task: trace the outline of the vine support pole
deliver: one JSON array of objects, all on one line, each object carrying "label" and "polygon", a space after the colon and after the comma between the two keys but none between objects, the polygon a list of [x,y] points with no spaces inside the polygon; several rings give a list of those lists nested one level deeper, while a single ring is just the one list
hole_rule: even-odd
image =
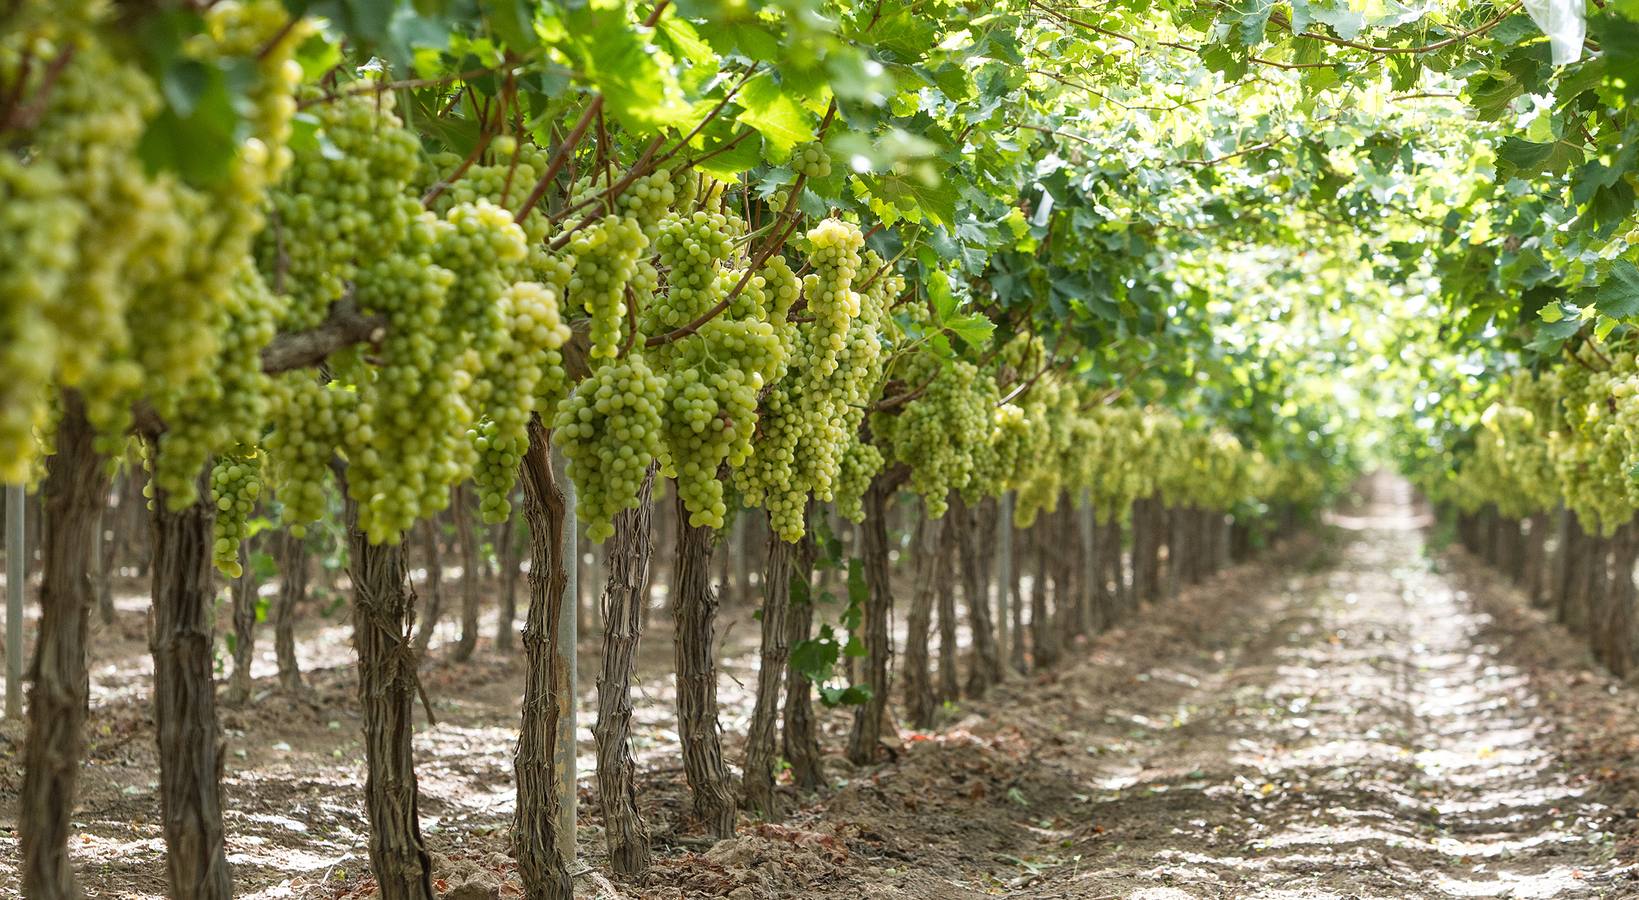
[{"label": "vine support pole", "polygon": [[22,484],[6,486],[6,534],[7,582],[6,673],[5,718],[16,720],[22,716],[22,631],[24,584],[27,566],[24,557],[24,517],[25,493]]},{"label": "vine support pole", "polygon": [[[557,641],[552,644],[553,663],[552,670],[559,678],[553,689],[562,696],[553,764],[561,797],[558,810],[558,850],[566,867],[572,868],[577,856],[577,707],[578,685],[577,651],[578,645],[578,610],[574,604],[562,603],[558,605]],[[571,561],[579,560],[577,497],[574,483],[567,475],[561,452],[554,450],[553,461],[561,476],[563,500],[562,558]],[[578,565],[565,565],[566,584],[565,597],[578,597]]]},{"label": "vine support pole", "polygon": [[1006,656],[1014,666],[1019,665],[1012,650],[1016,643],[1013,634],[1011,614],[1012,588],[1015,578],[1013,567],[1014,536],[1013,531],[1013,497],[1011,492],[1003,492],[996,515],[997,531],[996,550],[997,554],[996,567],[997,606],[999,653]]}]

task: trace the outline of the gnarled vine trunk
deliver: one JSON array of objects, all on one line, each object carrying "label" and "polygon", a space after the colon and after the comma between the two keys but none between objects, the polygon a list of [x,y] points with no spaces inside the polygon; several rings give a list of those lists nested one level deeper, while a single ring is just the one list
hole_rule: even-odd
[{"label": "gnarled vine trunk", "polygon": [[94,533],[108,484],[79,395],[64,391],[56,439],[56,453],[47,458],[43,493],[41,610],[29,680],[28,727],[23,750],[23,780],[18,805],[21,880],[24,896],[33,900],[71,900],[81,895],[67,850],[83,746],[83,727],[89,691],[86,649],[88,617],[96,596],[88,574],[95,570]]},{"label": "gnarled vine trunk", "polygon": [[1521,583],[1531,605],[1540,608],[1546,600],[1545,579],[1548,566],[1547,545],[1550,518],[1546,512],[1537,512],[1527,518],[1521,577]]},{"label": "gnarled vine trunk", "polygon": [[359,662],[359,696],[363,721],[367,779],[365,805],[371,825],[367,848],[382,900],[432,900],[431,863],[419,825],[419,794],[413,759],[414,710],[419,690],[416,653],[410,636],[414,621],[414,593],[409,587],[404,542],[374,544],[358,526],[356,502],[346,498],[346,518],[349,529],[349,575],[354,587],[353,638]]},{"label": "gnarled vine trunk", "polygon": [[1606,590],[1605,617],[1598,632],[1600,648],[1599,656],[1612,673],[1624,678],[1632,671],[1634,664],[1634,645],[1632,640],[1636,622],[1634,568],[1639,556],[1639,528],[1633,520],[1619,527],[1612,541],[1610,580]]},{"label": "gnarled vine trunk", "polygon": [[1125,563],[1125,530],[1121,517],[1122,510],[1112,510],[1108,525],[1104,526],[1106,538],[1100,546],[1104,558],[1105,578],[1111,583],[1112,623],[1123,619],[1133,604],[1133,596],[1128,584]]},{"label": "gnarled vine trunk", "polygon": [[673,580],[674,653],[677,675],[677,708],[685,774],[690,786],[693,809],[711,834],[724,839],[734,834],[736,807],[722,750],[717,703],[717,675],[714,652],[716,614],[719,600],[711,585],[711,566],[714,535],[712,528],[691,525],[681,497],[673,488],[678,525],[676,564]]},{"label": "gnarled vine trunk", "polygon": [[940,637],[936,697],[941,702],[952,702],[960,698],[960,677],[959,673],[955,579],[957,542],[958,538],[952,522],[953,511],[947,510],[939,530],[938,561],[934,588],[937,601],[938,631]]},{"label": "gnarled vine trunk", "polygon": [[967,608],[973,645],[966,690],[968,696],[976,698],[984,696],[993,685],[1001,681],[1002,671],[995,629],[991,619],[989,592],[978,535],[980,518],[984,515],[982,506],[970,506],[964,503],[959,495],[954,495],[948,516],[947,535],[952,543],[949,553],[961,572],[963,598]]},{"label": "gnarled vine trunk", "polygon": [[514,520],[509,518],[498,526],[496,551],[499,579],[500,600],[498,621],[495,638],[496,651],[510,651],[514,645],[517,614],[517,590],[519,579],[519,549]]},{"label": "gnarled vine trunk", "polygon": [[439,529],[437,517],[433,516],[421,522],[419,526],[423,560],[426,572],[425,585],[426,596],[419,625],[412,641],[418,659],[424,657],[441,615],[442,597],[442,572],[443,568],[438,535]]},{"label": "gnarled vine trunk", "polygon": [[[1038,518],[1038,523],[1029,530],[1034,550],[1034,568],[1030,601],[1031,661],[1033,669],[1049,668],[1056,664],[1060,655],[1060,630],[1051,613],[1049,585],[1052,568],[1050,543],[1042,533],[1044,523]],[[1055,593],[1052,602],[1061,602],[1062,597]]]},{"label": "gnarled vine trunk", "polygon": [[1578,517],[1571,512],[1567,538],[1563,551],[1564,557],[1564,588],[1557,613],[1559,621],[1572,630],[1580,632],[1586,620],[1588,574],[1591,568],[1592,545],[1595,540],[1583,527]]},{"label": "gnarled vine trunk", "polygon": [[1001,644],[1007,655],[1008,663],[1015,672],[1026,672],[1026,659],[1022,584],[1020,558],[1023,554],[1014,514],[1015,498],[1010,492],[1002,498],[997,518],[998,526],[998,586],[999,618],[1002,623]]},{"label": "gnarled vine trunk", "polygon": [[[214,595],[211,569],[214,511],[206,478],[200,478],[203,499],[178,512],[169,511],[164,495],[156,497],[153,515],[152,620],[150,647],[154,662],[154,713],[160,770],[162,819],[171,896],[180,900],[227,900],[233,893],[226,857],[221,792],[223,743],[214,700],[212,614]],[[236,672],[249,663],[235,652]],[[236,618],[243,601],[235,597]]]},{"label": "gnarled vine trunk", "polygon": [[940,566],[940,521],[921,517],[916,524],[913,541],[915,564],[915,587],[907,620],[902,684],[906,716],[912,727],[924,730],[932,727],[937,706],[930,668],[930,629],[937,587],[937,572]]},{"label": "gnarled vine trunk", "polygon": [[874,762],[884,728],[891,685],[889,675],[892,653],[889,618],[893,603],[887,530],[888,502],[898,482],[885,472],[874,477],[864,496],[865,521],[862,530],[862,554],[868,591],[863,618],[864,641],[866,649],[864,684],[869,688],[870,697],[856,709],[849,739],[848,758],[858,766]]},{"label": "gnarled vine trunk", "polygon": [[605,819],[605,835],[612,871],[625,876],[641,875],[650,864],[650,840],[637,803],[637,770],[631,747],[632,685],[636,672],[643,597],[647,592],[653,543],[652,494],[655,471],[652,466],[639,488],[637,507],[618,512],[613,521],[614,532],[607,542],[607,580],[601,599],[604,620],[602,667],[598,683],[598,716],[594,727],[598,764],[596,776]]},{"label": "gnarled vine trunk", "polygon": [[[809,679],[792,665],[788,657],[783,727],[781,737],[782,753],[791,766],[794,782],[800,791],[815,791],[824,785],[823,765],[813,711],[813,687]],[[790,606],[787,617],[787,649],[809,638],[814,610],[812,584],[817,545],[810,529],[798,542],[790,566]]]},{"label": "gnarled vine trunk", "polygon": [[1053,579],[1055,587],[1055,622],[1059,636],[1061,655],[1069,648],[1074,637],[1091,633],[1087,623],[1090,612],[1078,557],[1083,545],[1078,519],[1071,496],[1061,495],[1059,506],[1051,521],[1057,538],[1050,542],[1052,547]]},{"label": "gnarled vine trunk", "polygon": [[1099,543],[1102,536],[1097,526],[1096,513],[1085,491],[1081,499],[1082,504],[1075,512],[1080,544],[1075,563],[1080,588],[1078,592],[1080,616],[1078,627],[1083,634],[1094,635],[1107,626],[1108,609],[1105,600],[1100,569]]},{"label": "gnarled vine trunk", "polygon": [[748,731],[742,785],[745,803],[749,810],[771,818],[777,815],[774,793],[774,756],[776,741],[776,724],[781,711],[781,695],[789,653],[792,577],[796,546],[782,539],[771,525],[767,532],[767,554],[762,582],[763,598],[761,609],[760,660],[754,708]]},{"label": "gnarled vine trunk", "polygon": [[235,706],[248,702],[252,689],[252,666],[254,658],[255,636],[259,598],[259,583],[251,564],[251,551],[254,538],[247,538],[241,542],[238,552],[241,574],[232,585],[232,613],[234,641],[232,651],[233,666],[223,701],[226,706]]},{"label": "gnarled vine trunk", "polygon": [[1133,500],[1131,518],[1132,542],[1132,608],[1158,599],[1160,584],[1159,544],[1157,540],[1158,527],[1155,521],[1159,515],[1159,502],[1152,497],[1141,497]]},{"label": "gnarled vine trunk", "polygon": [[468,487],[464,484],[455,488],[451,512],[456,526],[457,545],[462,567],[462,621],[459,639],[451,654],[452,661],[461,662],[469,660],[475,651],[478,642],[480,609],[478,548],[472,520],[473,511]]},{"label": "gnarled vine trunk", "polygon": [[519,739],[515,757],[517,801],[514,823],[515,851],[526,895],[533,900],[573,900],[572,882],[566,858],[575,856],[575,834],[560,834],[564,802],[574,803],[573,786],[557,768],[565,707],[575,701],[569,694],[570,674],[562,669],[567,655],[553,652],[565,637],[559,630],[569,582],[564,551],[566,504],[551,464],[549,434],[537,418],[529,426],[529,444],[520,465],[530,537],[529,603],[521,640],[526,664]]},{"label": "gnarled vine trunk", "polygon": [[278,565],[281,581],[274,609],[275,645],[281,688],[288,692],[299,692],[303,686],[295,646],[295,624],[298,605],[305,598],[309,576],[308,569],[309,551],[304,537],[291,534],[290,529],[283,529],[278,536]]}]

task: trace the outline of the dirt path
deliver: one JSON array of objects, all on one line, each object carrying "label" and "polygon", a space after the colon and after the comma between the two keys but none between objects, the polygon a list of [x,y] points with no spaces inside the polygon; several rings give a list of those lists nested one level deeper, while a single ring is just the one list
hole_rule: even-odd
[{"label": "dirt path", "polygon": [[1459,601],[1457,588],[1425,560],[1419,531],[1394,518],[1392,505],[1347,538],[1332,566],[1289,580],[1263,599],[1262,628],[1170,703],[1133,710],[1132,751],[1075,767],[1088,786],[1093,816],[1122,834],[1111,852],[1085,854],[1078,874],[1056,870],[1021,897],[1089,897],[1077,882],[1086,879],[1115,895],[1156,900],[1191,897],[1639,897],[1639,886],[1613,863],[1606,823],[1614,813],[1588,794],[1582,778],[1555,757],[1555,725],[1540,714],[1527,674],[1497,659],[1482,643],[1483,617]]},{"label": "dirt path", "polygon": [[[1059,671],[1009,682],[984,701],[951,707],[940,731],[900,734],[894,762],[860,769],[828,756],[831,791],[799,802],[779,825],[742,821],[741,836],[708,849],[687,815],[672,716],[668,637],[661,626],[645,637],[637,716],[643,807],[657,839],[656,867],[642,884],[580,878],[582,897],[654,900],[815,898],[933,900],[1006,896],[1039,900],[1151,900],[1490,897],[1639,898],[1631,836],[1639,826],[1639,718],[1633,693],[1588,670],[1574,640],[1519,608],[1517,596],[1482,576],[1429,558],[1404,493],[1389,491],[1371,510],[1194,589],[1073,651]],[[240,897],[370,897],[363,842],[357,714],[344,629],[316,625],[304,637],[315,693],[295,702],[266,687],[248,709],[226,712],[230,849]],[[436,854],[440,887],[473,898],[520,896],[507,844],[519,669],[515,660],[487,653],[460,667],[435,658],[424,674],[441,721],[418,731],[416,745],[429,844]],[[73,851],[91,897],[156,898],[165,895],[151,728],[140,674],[118,679],[103,669]],[[754,672],[754,624],[742,609],[724,647],[723,723],[731,761],[737,762]],[[11,801],[19,774],[8,732],[0,740],[0,897],[15,895]],[[581,855],[601,869],[602,839],[597,797],[583,778]],[[844,746],[847,713],[822,718],[828,750]],[[590,775],[590,735],[583,735],[584,775]]]}]

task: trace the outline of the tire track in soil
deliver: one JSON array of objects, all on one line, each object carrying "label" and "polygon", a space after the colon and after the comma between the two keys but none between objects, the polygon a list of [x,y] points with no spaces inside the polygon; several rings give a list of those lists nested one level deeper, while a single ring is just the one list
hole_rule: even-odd
[{"label": "tire track in soil", "polygon": [[1484,617],[1461,604],[1452,583],[1429,565],[1402,485],[1338,549],[1335,565],[1289,578],[1259,601],[1263,612],[1224,627],[1244,632],[1207,672],[1153,670],[1145,680],[1184,684],[1181,693],[1141,689],[1117,712],[1076,738],[1091,743],[1080,752],[1061,755],[1083,787],[1081,813],[1097,822],[1092,834],[1044,830],[1037,854],[1039,874],[1014,881],[1006,895],[1037,900],[1119,898],[1134,900],[1504,897],[1508,898],[1639,897],[1632,873],[1611,861],[1607,808],[1583,796],[1579,777],[1561,766],[1526,675],[1477,642]]}]

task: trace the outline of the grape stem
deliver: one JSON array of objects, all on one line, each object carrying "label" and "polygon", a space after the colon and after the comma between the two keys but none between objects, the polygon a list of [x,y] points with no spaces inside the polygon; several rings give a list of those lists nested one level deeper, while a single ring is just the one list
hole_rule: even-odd
[{"label": "grape stem", "polygon": [[[914,246],[914,242],[908,241],[898,254],[891,259],[887,261],[868,277],[856,290],[862,292],[867,291],[874,284],[877,279],[897,264],[908,252]],[[872,234],[878,229],[873,226]],[[865,236],[869,238],[869,233]]]},{"label": "grape stem", "polygon": [[[1032,376],[1027,380],[1021,383],[1011,391],[997,403],[998,407],[1008,404],[1026,392],[1032,387],[1050,370],[1056,366],[1053,357],[1059,347],[1055,345],[1054,352],[1046,355],[1042,367]],[[1062,344],[1062,335],[1058,344]]]},{"label": "grape stem", "polygon": [[74,56],[74,47],[70,46],[63,49],[49,64],[43,75],[32,102],[25,105],[21,102],[27,70],[20,71],[14,94],[9,101],[5,116],[0,119],[0,133],[13,129],[25,131],[34,127],[47,109],[50,94],[56,82]]},{"label": "grape stem", "polygon": [[760,62],[754,62],[747,69],[737,83],[733,85],[700,122],[674,146],[655,161],[655,167],[663,165],[677,154],[707,127],[723,110],[726,106],[760,68]]},{"label": "grape stem", "polygon": [[514,223],[522,223],[542,198],[574,149],[579,143],[603,104],[602,94],[592,99],[571,132],[560,145],[549,162],[547,168],[515,215]]},{"label": "grape stem", "polygon": [[[644,174],[647,161],[659,144],[660,138],[656,137],[648,144],[640,158],[623,176],[620,180],[612,185],[605,191],[595,195],[569,209],[559,212],[552,217],[555,222],[573,211],[605,201],[611,202],[636,180]],[[572,227],[555,238],[550,246],[554,250],[559,250],[572,239],[573,235],[599,220],[605,213],[603,208],[594,209]]]},{"label": "grape stem", "polygon": [[[362,343],[379,344],[386,336],[387,323],[384,317],[362,314],[349,298],[333,304],[329,319],[314,328],[301,331],[279,333],[261,352],[262,371],[269,375],[321,365],[330,354],[347,347]],[[154,438],[167,430],[166,424],[147,399],[140,399],[132,405],[132,432]]]},{"label": "grape stem", "polygon": [[481,156],[491,142],[494,134],[486,127],[474,147],[467,156],[447,177],[435,183],[424,195],[421,202],[424,208],[429,208],[440,195],[463,176],[466,172]]},{"label": "grape stem", "polygon": [[[784,243],[799,223],[793,216],[775,236],[776,240],[770,240],[746,268],[732,289],[722,300],[693,321],[670,332],[648,338],[643,345],[647,348],[663,346],[691,335],[729,308],[753,276]],[[798,181],[800,187],[800,175]]]},{"label": "grape stem", "polygon": [[713,158],[731,150],[754,132],[750,129],[745,129],[724,144],[713,150],[696,157],[691,157],[686,163],[686,167],[692,168],[705,161]]},{"label": "grape stem", "polygon": [[937,371],[934,376],[927,378],[920,386],[893,397],[883,399],[872,407],[872,411],[879,412],[887,412],[910,403],[925,393],[931,385],[937,376]]},{"label": "grape stem", "polygon": [[[657,170],[672,158],[718,116],[730,101],[758,69],[760,64],[755,62],[741,78],[697,125],[675,145],[657,158],[651,159],[661,140],[658,136],[652,140],[638,160],[625,174],[619,182],[611,185],[605,190],[552,215],[551,220],[557,222],[585,208],[600,204],[606,207],[638,178]],[[595,209],[554,242],[554,249],[560,249],[569,236],[589,226],[604,214],[604,209]],[[737,137],[731,144],[739,142]],[[600,114],[600,135],[602,130]]]},{"label": "grape stem", "polygon": [[259,61],[264,60],[271,55],[299,23],[303,21],[303,17],[298,15],[288,16],[285,24],[261,49],[256,56]]},{"label": "grape stem", "polygon": [[339,91],[334,91],[315,97],[306,98],[298,102],[298,109],[329,103],[348,97],[374,93],[378,95],[392,90],[436,87],[466,81],[492,73],[503,67],[513,65],[522,61],[509,55],[501,64],[473,69],[453,74],[431,78],[420,78],[395,81],[382,81],[370,82]]},{"label": "grape stem", "polygon": [[261,352],[262,370],[268,375],[316,365],[338,350],[360,343],[379,344],[386,338],[387,323],[383,317],[361,313],[349,298],[335,304],[325,322],[312,329],[278,334]]}]

